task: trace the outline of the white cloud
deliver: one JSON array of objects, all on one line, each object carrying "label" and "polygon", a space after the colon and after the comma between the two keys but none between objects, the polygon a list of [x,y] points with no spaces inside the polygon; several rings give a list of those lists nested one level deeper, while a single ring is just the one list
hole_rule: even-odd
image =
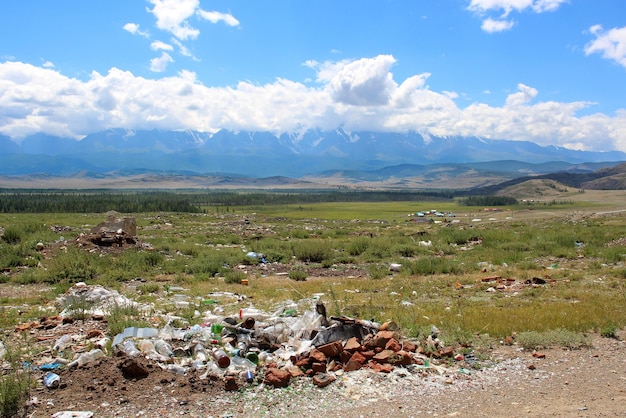
[{"label": "white cloud", "polygon": [[41,65],[45,68],[53,68],[55,67],[54,63],[53,63],[50,61],[46,61]]},{"label": "white cloud", "polygon": [[391,97],[391,93],[396,86],[391,73],[389,71],[390,67],[397,61],[391,55],[379,55],[378,57],[370,59],[363,59],[351,62],[335,69],[337,70],[328,81],[327,88],[331,96],[335,101],[346,104],[362,106],[375,105],[383,105],[388,103]]},{"label": "white cloud", "polygon": [[230,26],[238,26],[240,22],[235,17],[228,13],[223,13],[215,11],[207,11],[200,9],[199,0],[147,0],[155,7],[148,9],[157,19],[156,24],[159,29],[167,31],[171,33],[178,39],[182,41],[198,38],[200,30],[191,26],[188,19],[195,15],[212,23],[223,22]]},{"label": "white cloud", "polygon": [[151,71],[156,72],[162,72],[166,70],[168,64],[174,61],[170,55],[166,52],[162,52],[162,54],[158,57],[151,59],[150,63],[150,67]]},{"label": "white cloud", "polygon": [[140,26],[138,24],[132,23],[126,23],[123,27],[123,29],[130,33],[134,35],[139,35],[145,37],[149,37],[148,31],[144,31],[140,30]]},{"label": "white cloud", "polygon": [[173,51],[173,46],[169,44],[165,43],[161,41],[153,41],[150,46],[152,50],[159,51],[157,50]]},{"label": "white cloud", "polygon": [[199,6],[199,0],[148,0],[154,7],[148,10],[157,18],[156,26],[160,29],[170,32],[176,37],[181,40],[193,39],[197,38],[200,33],[198,29],[191,27],[187,19],[193,16]]},{"label": "white cloud", "polygon": [[561,4],[567,3],[570,0],[471,0],[468,10],[479,13],[484,13],[490,11],[503,11],[503,17],[507,16],[513,11],[522,12],[528,9],[536,13],[540,13],[557,10]]},{"label": "white cloud", "polygon": [[481,28],[488,33],[493,33],[511,29],[515,25],[513,21],[507,18],[513,11],[520,13],[528,11],[536,13],[543,13],[557,10],[563,4],[570,0],[471,0],[467,10],[471,11],[479,15],[484,15],[492,13],[497,13],[496,19],[490,16],[484,19]]},{"label": "white cloud", "polygon": [[190,51],[188,48],[175,38],[172,38],[171,40],[173,44],[174,44],[178,47],[179,51],[180,54],[187,57],[191,57],[193,59],[197,61],[199,61]]},{"label": "white cloud", "polygon": [[607,31],[604,31],[601,25],[594,25],[589,30],[596,38],[585,46],[585,52],[588,56],[593,53],[600,53],[603,58],[611,60],[626,68],[626,27],[618,28],[614,28]]},{"label": "white cloud", "polygon": [[483,20],[481,27],[482,30],[488,33],[494,33],[509,30],[513,27],[515,23],[510,20],[497,20],[490,18]]},{"label": "white cloud", "polygon": [[[542,145],[557,145],[596,150],[626,149],[626,109],[619,110],[610,116],[598,113],[578,117],[577,112],[592,105],[585,102],[541,102],[538,90],[521,83],[500,107],[478,102],[461,109],[455,102],[457,94],[447,91],[439,92],[431,90],[427,84],[429,73],[413,75],[400,82],[394,81],[390,68],[397,62],[393,56],[383,55],[377,57],[346,61],[309,64],[318,71],[316,80],[319,85],[310,87],[298,82],[282,79],[263,85],[241,82],[235,87],[208,87],[199,82],[193,72],[184,71],[172,77],[146,78],[113,67],[105,74],[93,72],[87,81],[68,77],[55,70],[18,62],[0,62],[0,133],[16,138],[37,132],[80,138],[89,133],[111,128],[146,129],[184,129],[213,132],[220,129],[270,131],[277,134],[310,128],[333,129],[342,126],[349,130],[396,131],[416,130],[430,135],[462,135],[515,140],[529,140]],[[172,61],[164,57],[165,66]]]},{"label": "white cloud", "polygon": [[240,22],[230,14],[214,11],[210,11],[198,10],[197,13],[199,16],[213,23],[217,23],[222,21],[229,26],[238,26]]},{"label": "white cloud", "polygon": [[523,84],[518,84],[518,92],[509,95],[506,100],[506,106],[512,108],[519,106],[525,105],[529,103],[537,96],[538,92],[537,90],[531,87],[527,86]]}]

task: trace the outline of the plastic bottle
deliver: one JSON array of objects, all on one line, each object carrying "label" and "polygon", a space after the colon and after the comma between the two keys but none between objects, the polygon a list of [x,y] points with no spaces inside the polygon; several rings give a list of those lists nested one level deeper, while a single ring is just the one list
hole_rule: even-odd
[{"label": "plastic bottle", "polygon": [[0,342],[0,360],[1,360],[6,356],[7,352],[6,348],[2,342],[1,340]]},{"label": "plastic bottle", "polygon": [[201,359],[206,361],[208,358],[208,354],[206,349],[203,344],[199,343],[198,343],[194,346],[193,351],[194,357],[197,359]]},{"label": "plastic bottle", "polygon": [[174,355],[173,350],[169,343],[168,343],[162,339],[158,339],[160,340],[155,341],[154,346],[156,351],[160,354],[166,357],[173,357]]},{"label": "plastic bottle", "polygon": [[224,350],[217,348],[213,348],[212,353],[212,355],[215,361],[219,367],[223,369],[228,367],[230,364],[230,357],[226,354]]},{"label": "plastic bottle", "polygon": [[120,349],[123,353],[130,357],[134,357],[140,354],[140,352],[137,348],[134,343],[131,339],[127,339],[121,344]]},{"label": "plastic bottle", "polygon": [[68,346],[70,345],[72,341],[72,337],[71,336],[66,334],[57,339],[54,345],[53,346],[53,350],[57,352],[62,351]]},{"label": "plastic bottle", "polygon": [[152,341],[144,339],[139,341],[139,347],[138,347],[141,352],[146,353],[155,351],[155,347]]},{"label": "plastic bottle", "polygon": [[167,364],[169,365],[165,366],[165,370],[175,373],[179,375],[185,375],[187,371],[187,368],[180,365],[174,364]]},{"label": "plastic bottle", "polygon": [[244,357],[236,356],[231,359],[231,361],[233,365],[236,370],[245,371],[254,370],[256,369],[256,365]]},{"label": "plastic bottle", "polygon": [[54,373],[50,372],[45,375],[44,374],[43,381],[44,385],[48,388],[55,388],[59,387],[60,383],[60,376]]},{"label": "plastic bottle", "polygon": [[78,366],[82,366],[86,364],[94,361],[105,356],[104,352],[99,349],[94,349],[88,352],[83,353],[75,360],[68,364],[68,368],[72,368]]},{"label": "plastic bottle", "polygon": [[205,347],[201,343],[197,343],[193,350],[194,356],[194,360],[192,363],[192,367],[197,370],[203,369],[206,365],[206,361],[208,360],[208,354]]}]

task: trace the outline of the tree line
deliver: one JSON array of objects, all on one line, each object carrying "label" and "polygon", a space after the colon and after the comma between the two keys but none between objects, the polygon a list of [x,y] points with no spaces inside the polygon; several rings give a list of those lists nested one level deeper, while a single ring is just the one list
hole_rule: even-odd
[{"label": "tree line", "polygon": [[300,204],[330,202],[373,202],[396,201],[450,201],[454,196],[452,192],[444,191],[322,191],[258,192],[220,191],[176,192],[152,191],[112,191],[98,190],[88,191],[66,190],[22,190],[0,189],[0,213],[104,213],[112,210],[124,213],[151,212],[176,212],[197,213],[205,211],[207,207],[222,207],[255,206],[286,204]]}]

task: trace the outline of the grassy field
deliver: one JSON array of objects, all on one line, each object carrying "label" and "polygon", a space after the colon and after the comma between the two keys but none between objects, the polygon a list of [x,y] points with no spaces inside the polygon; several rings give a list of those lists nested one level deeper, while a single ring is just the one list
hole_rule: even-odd
[{"label": "grassy field", "polygon": [[[483,207],[464,207],[452,202],[331,203],[227,208],[227,212],[196,214],[174,213],[127,213],[137,219],[139,241],[147,245],[118,250],[78,247],[75,242],[106,217],[102,214],[0,214],[0,226],[4,231],[0,246],[0,329],[9,330],[20,322],[41,316],[56,297],[76,282],[98,283],[120,291],[135,300],[154,304],[156,310],[170,310],[193,325],[195,310],[202,310],[209,293],[217,291],[237,292],[248,297],[242,304],[273,311],[289,301],[309,301],[320,294],[330,314],[397,322],[409,337],[427,336],[434,324],[449,343],[470,344],[523,333],[564,330],[582,333],[590,330],[605,331],[626,326],[626,211],[624,192],[571,192],[532,198],[534,202],[487,213]],[[432,209],[454,213],[456,217],[433,218],[436,223],[413,223],[411,214]],[[167,290],[173,285],[185,287],[192,304],[176,309]],[[266,255],[267,265],[245,256],[250,250]],[[146,320],[125,314],[125,325]],[[388,271],[391,263],[402,265],[395,271]],[[248,280],[248,286],[241,285],[242,277]]]}]

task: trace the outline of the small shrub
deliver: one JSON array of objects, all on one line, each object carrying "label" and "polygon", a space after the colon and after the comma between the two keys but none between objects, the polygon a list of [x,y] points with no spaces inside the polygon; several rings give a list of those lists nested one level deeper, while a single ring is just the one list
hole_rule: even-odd
[{"label": "small shrub", "polygon": [[517,344],[526,349],[539,349],[553,347],[561,347],[573,349],[591,346],[591,338],[583,333],[560,328],[560,329],[551,330],[542,332],[534,331],[520,332],[516,338]]},{"label": "small shrub", "polygon": [[416,247],[408,244],[398,244],[393,248],[393,252],[403,257],[414,257],[417,252],[417,251]]},{"label": "small shrub", "polygon": [[601,331],[601,336],[607,338],[612,338],[617,339],[617,326],[612,322],[610,322],[610,323],[604,326]]},{"label": "small shrub", "polygon": [[225,274],[224,278],[224,282],[227,284],[241,284],[242,280],[246,279],[248,278],[247,274],[241,271],[236,271],[230,270]]},{"label": "small shrub", "polygon": [[4,230],[4,234],[2,236],[2,240],[9,244],[14,245],[20,243],[23,237],[23,233],[22,230],[16,227],[9,226]]},{"label": "small shrub", "polygon": [[0,417],[11,417],[18,416],[19,412],[24,410],[26,401],[30,398],[30,389],[33,384],[33,380],[30,374],[29,369],[25,369],[20,362],[19,353],[10,347],[7,347],[7,359],[11,367],[7,372],[0,376]]},{"label": "small shrub", "polygon": [[144,254],[144,258],[146,265],[150,267],[154,267],[162,263],[164,259],[164,257],[161,253],[154,251],[149,251]]},{"label": "small shrub", "polygon": [[322,241],[303,241],[301,242],[294,243],[293,248],[294,256],[299,260],[305,262],[319,263],[331,257],[331,249],[327,243]]},{"label": "small shrub", "polygon": [[61,281],[67,281],[71,283],[90,280],[96,275],[94,256],[81,250],[70,247],[69,246],[67,252],[61,252],[53,258],[49,269],[50,273],[50,281],[54,283]]},{"label": "small shrub", "polygon": [[378,280],[383,278],[387,276],[388,274],[388,269],[386,266],[373,264],[368,266],[368,270],[370,278],[374,280]]},{"label": "small shrub", "polygon": [[84,296],[81,296],[69,299],[65,306],[66,311],[67,310],[71,317],[78,320],[83,320],[87,318],[91,309],[94,305],[94,302],[90,301]]},{"label": "small shrub", "polygon": [[138,289],[140,293],[144,294],[153,293],[157,293],[160,289],[160,287],[158,283],[148,283],[141,285]]},{"label": "small shrub", "polygon": [[143,316],[137,307],[133,305],[119,305],[115,304],[110,310],[107,320],[110,335],[114,336],[124,331],[125,328],[130,327],[149,327],[150,325],[143,317]]},{"label": "small shrub", "polygon": [[360,237],[351,241],[348,247],[348,253],[353,256],[357,256],[365,252],[369,246],[371,241],[370,239]]},{"label": "small shrub", "polygon": [[300,268],[296,268],[289,271],[288,276],[291,279],[295,281],[305,281],[307,277],[307,274],[305,270]]}]

